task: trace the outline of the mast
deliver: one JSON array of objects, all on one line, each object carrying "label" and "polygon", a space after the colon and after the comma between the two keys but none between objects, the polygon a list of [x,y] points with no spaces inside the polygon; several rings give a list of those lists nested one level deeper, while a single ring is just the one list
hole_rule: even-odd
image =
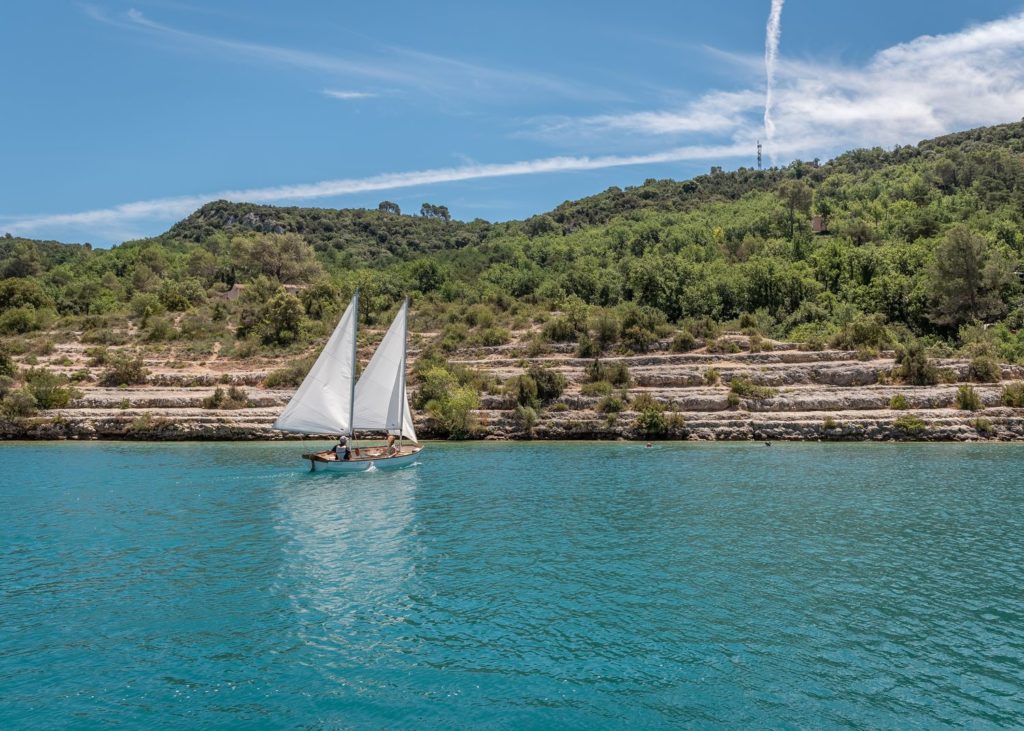
[{"label": "mast", "polygon": [[352,340],[351,357],[352,368],[353,372],[350,380],[349,425],[350,435],[355,442],[354,412],[355,400],[355,395],[357,356],[358,322],[359,310],[359,289],[357,288],[355,292],[353,300],[354,312],[354,327]]},{"label": "mast", "polygon": [[[405,375],[408,302],[404,302],[374,353],[360,375],[355,391],[354,429],[366,431],[382,431],[392,434],[397,428],[401,432],[400,436],[404,437],[403,424],[398,422],[409,414],[404,391],[406,380]],[[408,434],[415,442],[415,430],[410,421]]]},{"label": "mast", "polygon": [[406,312],[406,316],[403,322],[403,333],[402,340],[403,346],[400,370],[401,389],[400,387],[401,411],[399,422],[399,455],[403,445],[403,438],[406,403],[406,369],[407,347],[408,321],[408,312],[409,298],[406,296],[403,306]]}]

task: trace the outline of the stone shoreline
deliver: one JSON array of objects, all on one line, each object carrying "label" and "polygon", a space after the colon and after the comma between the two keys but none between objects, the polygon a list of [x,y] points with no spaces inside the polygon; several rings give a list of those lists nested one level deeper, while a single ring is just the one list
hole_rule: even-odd
[{"label": "stone shoreline", "polygon": [[[597,440],[639,440],[744,441],[1024,441],[1024,416],[1021,409],[998,407],[971,414],[949,408],[897,411],[876,409],[788,413],[767,411],[684,412],[665,434],[655,437],[635,427],[636,413],[622,411],[614,425],[590,411],[564,411],[540,420],[529,436],[522,434],[510,416],[497,412],[480,412],[487,424],[473,439]],[[276,407],[213,412],[197,408],[111,409],[65,409],[18,421],[0,422],[0,440],[265,441],[310,440],[317,438],[280,432],[270,428],[278,411]],[[919,418],[923,426],[920,431],[909,431],[895,422],[905,414]],[[417,428],[422,439],[432,439],[440,437],[425,419]]]}]

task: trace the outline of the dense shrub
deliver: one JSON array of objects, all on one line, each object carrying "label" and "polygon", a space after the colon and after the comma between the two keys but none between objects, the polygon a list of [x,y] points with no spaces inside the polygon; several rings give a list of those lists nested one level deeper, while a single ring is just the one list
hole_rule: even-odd
[{"label": "dense shrub", "polygon": [[614,390],[611,383],[607,381],[602,380],[583,384],[580,389],[582,395],[592,396],[595,395],[602,396],[610,394]]},{"label": "dense shrub", "polygon": [[576,357],[581,358],[596,358],[601,354],[601,350],[597,342],[588,333],[584,333],[579,336],[576,353]]},{"label": "dense shrub", "polygon": [[1002,377],[1002,369],[996,360],[988,356],[982,355],[976,357],[971,360],[968,370],[968,378],[974,382],[983,383],[998,383]]},{"label": "dense shrub", "polygon": [[996,429],[992,422],[988,419],[982,418],[973,419],[972,425],[980,435],[987,437],[990,437],[996,435]]},{"label": "dense shrub", "polygon": [[232,385],[226,392],[222,387],[217,387],[211,395],[203,399],[202,404],[204,409],[211,409],[230,410],[246,408],[250,403],[247,395],[244,390],[236,386]]},{"label": "dense shrub", "polygon": [[549,342],[571,342],[576,340],[577,334],[575,329],[568,319],[561,317],[556,317],[545,323],[542,329],[542,334]]},{"label": "dense shrub", "polygon": [[926,431],[926,423],[919,417],[912,414],[907,414],[899,417],[894,421],[894,426],[899,430],[909,435],[916,435]]},{"label": "dense shrub", "polygon": [[642,393],[634,399],[630,406],[631,410],[637,412],[636,423],[637,429],[643,433],[646,438],[663,437],[667,432],[667,425],[664,415],[664,406],[659,402],[646,393]]},{"label": "dense shrub", "polygon": [[126,332],[108,325],[104,325],[99,327],[91,328],[85,330],[80,337],[80,341],[85,344],[118,345],[123,345],[127,343],[129,339]]},{"label": "dense shrub", "polygon": [[657,336],[655,332],[638,326],[632,326],[624,329],[621,336],[621,341],[624,348],[630,352],[639,353],[643,353],[647,352],[652,344],[657,341]]},{"label": "dense shrub", "polygon": [[135,316],[142,319],[143,323],[147,322],[150,317],[163,314],[166,310],[166,308],[155,293],[141,292],[133,296],[130,303],[130,309]]},{"label": "dense shrub", "polygon": [[16,371],[15,365],[10,355],[1,342],[0,344],[0,377],[10,377],[15,375]]},{"label": "dense shrub", "polygon": [[538,393],[538,386],[536,381],[528,374],[521,374],[512,377],[505,382],[504,387],[504,391],[507,397],[515,404],[522,406],[540,407],[541,402]]},{"label": "dense shrub", "polygon": [[288,293],[279,293],[272,298],[261,311],[258,332],[263,343],[277,345],[289,345],[297,340],[305,313],[301,302],[296,296]]},{"label": "dense shrub", "polygon": [[44,324],[39,312],[31,306],[24,306],[8,310],[0,314],[0,334],[14,335],[26,333],[41,329]]},{"label": "dense shrub", "polygon": [[1024,408],[1024,382],[1014,382],[1016,383],[1007,384],[1003,389],[1001,396],[1001,403],[1006,406],[1017,408]]},{"label": "dense shrub", "polygon": [[559,398],[567,386],[567,379],[559,372],[539,365],[529,367],[527,374],[535,381],[537,388],[537,395],[543,404]]},{"label": "dense shrub", "polygon": [[264,387],[269,388],[277,388],[298,387],[313,366],[314,358],[307,358],[296,361],[289,365],[283,368],[274,370],[269,373],[264,380]]},{"label": "dense shrub", "polygon": [[600,413],[618,413],[624,410],[625,404],[621,398],[615,395],[609,394],[601,399],[595,406],[595,410]]},{"label": "dense shrub", "polygon": [[719,338],[708,343],[706,347],[708,352],[718,354],[732,354],[740,352],[741,348],[735,341],[727,338]]},{"label": "dense shrub", "polygon": [[520,432],[525,436],[531,436],[538,417],[536,410],[530,406],[519,405],[515,408],[514,415],[515,422]]},{"label": "dense shrub", "polygon": [[985,408],[979,396],[973,387],[969,385],[962,385],[958,387],[956,399],[957,407],[962,410],[975,411]]},{"label": "dense shrub", "polygon": [[471,436],[476,431],[476,424],[472,412],[479,407],[480,403],[478,394],[473,388],[466,386],[456,386],[442,396],[432,399],[425,404],[424,408],[436,423],[442,434],[451,438],[460,439]]},{"label": "dense shrub", "polygon": [[901,378],[905,383],[913,385],[933,385],[939,382],[939,372],[929,360],[923,344],[918,340],[913,340],[907,344],[897,349],[896,362],[899,366],[896,372],[897,377]]},{"label": "dense shrub", "polygon": [[27,389],[32,395],[38,408],[45,409],[64,408],[72,400],[81,396],[81,393],[69,385],[69,380],[66,376],[44,369],[31,369],[23,375]]},{"label": "dense shrub", "polygon": [[621,324],[619,320],[613,313],[602,310],[591,318],[589,324],[590,329],[593,334],[594,341],[602,352],[618,341],[621,333]]},{"label": "dense shrub", "polygon": [[903,394],[896,394],[890,398],[889,408],[893,410],[904,410],[908,408],[908,402],[906,398]]},{"label": "dense shrub", "polygon": [[630,375],[628,367],[623,361],[602,361],[595,359],[586,369],[588,379],[592,382],[606,381],[616,386],[625,387],[629,385],[630,381]]},{"label": "dense shrub", "polygon": [[777,394],[777,390],[773,388],[754,384],[749,378],[743,377],[738,377],[730,381],[730,391],[740,397],[752,400],[764,400],[772,397]]},{"label": "dense shrub", "polygon": [[124,351],[120,351],[107,354],[106,363],[107,367],[100,379],[100,383],[105,386],[135,385],[145,383],[149,372],[144,366],[141,354]]},{"label": "dense shrub", "polygon": [[178,332],[171,321],[163,317],[154,316],[148,318],[144,338],[148,342],[157,342],[173,340],[178,336]]},{"label": "dense shrub", "polygon": [[878,314],[859,316],[847,323],[842,328],[831,340],[833,347],[851,350],[866,348],[881,350],[891,345],[892,341],[892,335],[885,323],[885,316]]},{"label": "dense shrub", "polygon": [[480,331],[475,340],[482,346],[493,347],[503,345],[509,343],[511,339],[511,335],[508,330],[501,328],[491,327]]},{"label": "dense shrub", "polygon": [[165,279],[160,286],[158,297],[160,304],[168,310],[173,311],[183,311],[206,300],[206,294],[201,282],[195,279],[185,279],[178,281],[171,279]]},{"label": "dense shrub", "polygon": [[671,343],[670,348],[671,352],[680,353],[690,351],[697,347],[697,339],[687,330],[682,330],[676,334]]},{"label": "dense shrub", "polygon": [[23,386],[23,388],[12,390],[5,394],[0,404],[0,409],[5,417],[11,419],[30,416],[36,412],[37,408],[37,401],[29,388]]}]

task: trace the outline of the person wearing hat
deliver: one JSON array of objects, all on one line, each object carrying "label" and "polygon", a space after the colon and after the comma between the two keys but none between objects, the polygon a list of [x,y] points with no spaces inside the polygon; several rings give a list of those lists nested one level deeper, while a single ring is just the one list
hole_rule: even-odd
[{"label": "person wearing hat", "polygon": [[334,452],[336,460],[351,460],[351,452],[347,443],[347,438],[343,435],[339,436],[338,444],[333,447],[331,451]]}]

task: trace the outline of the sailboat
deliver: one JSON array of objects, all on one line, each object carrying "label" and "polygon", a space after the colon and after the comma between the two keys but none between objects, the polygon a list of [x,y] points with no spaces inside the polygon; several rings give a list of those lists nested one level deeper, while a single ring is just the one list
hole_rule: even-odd
[{"label": "sailboat", "polygon": [[[422,449],[417,440],[408,401],[406,382],[408,298],[404,303],[360,377],[356,379],[356,342],[358,326],[359,295],[357,291],[308,374],[274,424],[274,429],[310,434],[337,434],[349,438],[349,460],[331,451],[304,454],[303,459],[309,460],[311,471],[331,471],[352,472],[403,467],[414,463]],[[355,443],[356,432],[384,433],[389,437],[387,447],[357,447]]]}]

